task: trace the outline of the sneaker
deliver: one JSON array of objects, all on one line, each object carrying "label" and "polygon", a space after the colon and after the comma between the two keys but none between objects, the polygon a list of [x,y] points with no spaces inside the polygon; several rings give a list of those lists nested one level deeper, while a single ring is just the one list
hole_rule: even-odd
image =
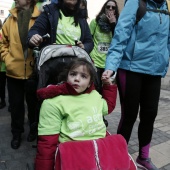
[{"label": "sneaker", "polygon": [[137,157],[136,161],[138,169],[139,168],[145,170],[158,170],[158,168],[156,168],[156,166],[152,163],[150,158],[142,159],[138,157]]}]

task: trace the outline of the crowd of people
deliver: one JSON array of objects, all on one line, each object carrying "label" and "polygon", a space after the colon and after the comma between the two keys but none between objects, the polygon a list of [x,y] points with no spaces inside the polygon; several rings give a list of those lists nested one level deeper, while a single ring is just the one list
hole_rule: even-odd
[{"label": "crowd of people", "polygon": [[[45,167],[46,170],[53,170],[55,165],[55,153],[58,143],[62,143],[68,141],[76,141],[89,140],[103,138],[106,136],[106,126],[102,117],[113,111],[116,104],[117,90],[117,86],[119,92],[121,108],[121,118],[117,130],[117,134],[121,134],[126,141],[127,146],[130,139],[134,124],[139,113],[140,121],[138,129],[139,150],[139,154],[136,160],[137,165],[148,170],[158,170],[149,157],[149,150],[153,132],[154,122],[157,115],[161,84],[161,78],[165,76],[167,72],[169,64],[170,44],[170,26],[169,15],[162,12],[158,13],[153,10],[158,8],[161,11],[169,11],[165,0],[149,0],[146,2],[149,9],[140,21],[136,22],[136,16],[139,5],[139,0],[127,0],[119,16],[119,9],[117,1],[113,0],[107,0],[103,5],[96,17],[88,24],[88,12],[86,0],[53,0],[44,5],[45,1],[28,0],[15,0],[12,8],[8,17],[4,23],[0,22],[0,109],[6,107],[5,95],[6,83],[9,97],[8,101],[11,114],[11,129],[12,135],[11,146],[14,150],[19,148],[24,130],[25,102],[26,101],[28,113],[28,118],[30,129],[27,139],[28,143],[37,139],[37,152],[35,162],[35,169],[39,170]],[[63,83],[59,85],[54,85],[37,90],[37,83],[29,78],[33,75],[35,61],[33,55],[33,47],[39,47],[39,49],[52,44],[62,44],[75,45],[87,52],[92,59],[97,70],[97,74],[91,63],[84,59],[76,59],[71,62],[62,73],[65,78],[61,80]],[[38,99],[44,100],[41,106],[40,111],[37,109]],[[94,116],[97,121],[92,121],[93,126],[86,121]],[[47,34],[49,34],[48,40],[42,37]],[[116,73],[116,82],[111,79]],[[95,85],[96,78],[98,83]],[[69,102],[68,106],[64,105]]]}]

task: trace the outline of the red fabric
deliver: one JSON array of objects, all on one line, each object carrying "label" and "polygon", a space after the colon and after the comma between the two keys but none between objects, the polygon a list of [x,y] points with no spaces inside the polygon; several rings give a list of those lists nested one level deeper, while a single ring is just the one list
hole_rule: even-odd
[{"label": "red fabric", "polygon": [[37,89],[37,98],[40,100],[49,99],[47,98],[52,98],[59,95],[70,95],[68,94],[76,95],[78,94],[73,87],[69,84],[65,82],[65,83],[57,85],[51,85],[47,87],[39,89],[38,91]]},{"label": "red fabric", "polygon": [[116,105],[117,91],[117,85],[103,85],[102,94],[103,98],[106,100],[108,107],[108,113],[110,114],[114,109]]},{"label": "red fabric", "polygon": [[130,166],[129,170],[137,170],[138,169],[131,155],[129,153],[130,162]]},{"label": "red fabric", "polygon": [[[47,87],[39,89],[38,91],[37,89],[37,98],[40,100],[49,99],[47,98],[52,98],[59,95],[78,95],[80,94],[75,91],[75,90],[69,83],[65,82],[64,83],[57,85],[51,85]],[[89,88],[88,87],[84,93],[89,93],[93,90],[95,89],[94,84],[92,84]]]},{"label": "red fabric", "polygon": [[57,135],[53,135],[47,136],[46,135],[40,136],[38,137],[37,152],[35,162],[35,170],[54,170],[55,160],[55,153],[57,148],[58,142],[58,140],[59,134],[55,134]]},{"label": "red fabric", "polygon": [[[98,170],[98,169],[96,165],[95,152],[94,145],[92,140],[88,140],[90,141],[73,141],[62,143],[59,146],[59,156],[57,156],[56,163],[59,161],[61,164],[61,170],[81,170],[79,169],[86,170]],[[130,166],[130,161],[128,153],[127,145],[125,139],[120,135],[111,135],[104,138],[98,139],[96,140],[98,147],[99,162],[102,169],[105,170],[129,170]],[[57,170],[59,169],[54,169]]]}]

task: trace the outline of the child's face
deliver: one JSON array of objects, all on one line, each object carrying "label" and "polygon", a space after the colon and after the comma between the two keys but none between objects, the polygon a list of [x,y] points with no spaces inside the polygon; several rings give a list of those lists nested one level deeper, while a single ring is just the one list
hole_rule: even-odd
[{"label": "child's face", "polygon": [[87,89],[89,86],[90,88],[90,79],[91,77],[88,71],[87,70],[86,66],[80,65],[82,66],[77,66],[79,67],[72,69],[74,70],[69,71],[67,79],[67,82],[71,84],[74,89],[75,89],[77,93],[81,93]]}]

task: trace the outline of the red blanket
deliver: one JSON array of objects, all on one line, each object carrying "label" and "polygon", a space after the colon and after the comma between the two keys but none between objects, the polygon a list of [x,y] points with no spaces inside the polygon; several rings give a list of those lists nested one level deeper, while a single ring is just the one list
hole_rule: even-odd
[{"label": "red blanket", "polygon": [[125,139],[120,135],[111,135],[101,139],[85,141],[72,141],[59,144],[59,148],[56,159],[56,163],[55,170],[107,170],[132,170],[130,167],[132,162],[130,162],[130,159],[128,153],[127,145]]}]

